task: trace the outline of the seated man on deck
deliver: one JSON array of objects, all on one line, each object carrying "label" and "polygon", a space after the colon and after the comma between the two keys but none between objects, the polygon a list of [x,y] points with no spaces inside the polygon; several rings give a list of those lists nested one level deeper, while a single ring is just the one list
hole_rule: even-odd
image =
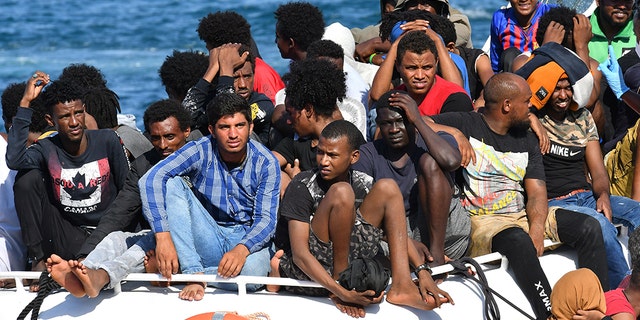
[{"label": "seated man on deck", "polygon": [[183,102],[183,106],[188,104],[191,111],[195,107],[198,111],[191,115],[198,114],[194,117],[198,131],[203,131],[205,126],[202,121],[206,122],[205,111],[206,105],[216,95],[223,92],[236,93],[248,101],[250,105],[253,125],[252,138],[268,146],[269,142],[269,133],[271,126],[271,118],[274,108],[270,99],[264,94],[254,91],[254,86],[256,59],[250,52],[250,48],[246,45],[229,43],[209,50],[209,65],[203,77],[188,91],[187,96]]},{"label": "seated man on deck", "polygon": [[[468,17],[457,9],[450,6],[448,0],[380,0],[381,15],[381,19],[384,19],[385,15],[391,12],[417,10],[425,11],[442,17],[447,19],[453,23],[457,37],[455,45],[468,48],[473,48],[471,37],[471,26]],[[357,28],[352,28],[351,32],[357,45],[356,50],[356,54],[358,59],[363,62],[368,61],[371,63],[379,64],[383,59],[376,61],[375,57],[381,57],[385,53],[389,51],[391,44],[387,39],[380,37],[380,24],[376,24],[363,29]]]},{"label": "seated man on deck", "polygon": [[[386,235],[390,250],[392,283],[387,295],[387,301],[394,304],[409,306],[424,310],[430,310],[446,302],[453,302],[447,293],[438,288],[431,277],[425,261],[407,237],[403,198],[397,184],[392,179],[382,179],[374,183],[372,177],[350,168],[359,159],[358,147],[365,141],[358,129],[347,120],[336,120],[325,127],[320,135],[317,154],[318,168],[299,173],[289,185],[282,201],[276,235],[276,245],[280,249],[271,261],[271,276],[295,278],[301,280],[312,280],[321,284],[324,288],[284,287],[289,291],[306,295],[323,296],[329,295],[340,310],[355,318],[365,316],[364,306],[382,301],[382,293],[377,297],[374,290],[360,292],[344,288],[335,281],[354,258],[373,258],[378,252],[379,241]],[[418,287],[411,281],[409,263],[414,266],[419,280]],[[267,286],[267,290],[278,291],[280,286]]]},{"label": "seated man on deck", "polygon": [[510,6],[496,10],[493,14],[490,29],[490,46],[489,50],[493,72],[512,72],[511,64],[516,55],[522,52],[535,50],[539,45],[535,36],[540,18],[545,13],[553,6],[543,1],[534,0],[523,2],[516,0],[509,0]]},{"label": "seated man on deck", "polygon": [[216,94],[224,92],[231,93],[235,93],[247,100],[250,106],[253,125],[252,139],[257,140],[269,148],[269,134],[271,127],[271,119],[274,108],[273,104],[267,96],[261,93],[254,91],[253,85],[255,76],[256,59],[249,49],[246,45],[232,44],[225,44],[209,52],[218,58],[217,59],[211,58],[209,67],[206,73],[212,73],[217,69],[216,80],[217,78]]},{"label": "seated man on deck", "polygon": [[[410,31],[404,33],[398,40],[394,41],[385,61],[379,68],[369,93],[370,97],[370,107],[369,118],[370,122],[375,119],[375,109],[373,105],[384,93],[394,88],[393,77],[396,70],[402,81],[401,85],[395,86],[395,89],[406,91],[416,102],[421,114],[429,116],[445,112],[458,111],[470,111],[474,109],[470,98],[464,88],[437,75],[436,71],[439,67],[439,56],[436,44],[424,31]],[[459,76],[457,69],[450,58],[448,69]],[[439,46],[445,46],[440,40]],[[375,131],[375,128],[369,128],[369,131]],[[439,50],[446,52],[446,47]]]},{"label": "seated man on deck", "polygon": [[[588,44],[592,36],[591,31],[591,26],[587,17],[577,13],[575,9],[562,6],[558,6],[550,9],[540,19],[538,29],[535,36],[540,46],[550,42],[555,42],[576,53],[584,63],[588,65],[594,80],[592,89],[585,91],[589,98],[585,106],[592,114],[602,142],[605,135],[605,122],[606,122],[601,94],[602,80],[602,74],[598,69],[599,62],[589,56],[589,51]],[[514,58],[513,65],[513,72],[517,72],[528,60],[532,58],[533,51],[526,51]]]},{"label": "seated man on deck", "polygon": [[[629,197],[640,202],[640,166],[636,165],[636,162],[640,153],[640,145],[638,141],[640,137],[640,119],[627,129],[625,134],[620,137],[616,143],[613,149],[606,153],[604,160],[611,183],[610,188],[611,194]],[[605,76],[610,87],[618,99],[629,107],[629,111],[640,114],[640,95],[637,91],[640,86],[640,80],[637,75],[640,74],[640,63],[630,68],[622,75],[621,67],[615,57],[612,46],[610,48],[611,57],[599,66]],[[633,90],[626,86],[627,81]]]},{"label": "seated man on deck", "polygon": [[381,133],[381,138],[360,146],[360,160],[353,165],[354,170],[360,171],[369,175],[376,181],[387,178],[395,180],[403,194],[409,237],[428,246],[430,255],[429,259],[436,265],[445,263],[445,255],[452,259],[461,258],[467,250],[469,241],[470,223],[468,215],[462,210],[456,210],[460,205],[458,188],[453,183],[451,172],[459,168],[461,161],[460,153],[452,136],[443,132],[434,132],[421,118],[414,100],[403,91],[393,90],[384,94],[376,105],[377,115],[376,121]]},{"label": "seated man on deck", "polygon": [[[445,112],[456,111],[469,111],[473,110],[471,99],[462,87],[446,80],[435,74],[439,61],[435,42],[423,31],[406,32],[399,40],[394,42],[385,62],[380,66],[370,92],[371,103],[375,102],[385,93],[393,88],[392,79],[394,68],[400,74],[403,84],[395,89],[406,91],[416,102],[421,114],[429,116]],[[455,65],[450,66],[455,69]]]},{"label": "seated man on deck", "polygon": [[[276,20],[275,27],[275,33],[276,37],[275,42],[281,57],[292,61],[300,61],[306,59],[308,47],[314,42],[322,39],[325,29],[325,21],[321,10],[316,6],[306,1],[292,1],[279,5],[274,12],[274,16]],[[272,118],[272,123],[275,129],[274,140],[279,141],[284,137],[294,135],[286,120],[286,113],[285,106],[286,92],[283,87],[277,94],[274,102],[275,108]]]},{"label": "seated man on deck", "polygon": [[99,69],[91,65],[81,63],[77,64],[71,64],[64,68],[59,76],[59,80],[73,83],[82,89],[82,101],[85,107],[85,125],[87,129],[111,129],[116,131],[123,142],[128,159],[131,163],[135,158],[152,149],[153,147],[146,137],[137,128],[135,122],[135,116],[132,114],[121,114],[121,108],[118,94],[112,90],[107,86],[107,82],[102,73]]},{"label": "seated man on deck", "polygon": [[[87,242],[96,244],[77,260],[66,260],[54,254],[47,261],[47,269],[55,281],[76,297],[88,296],[95,298],[103,287],[112,288],[130,273],[145,271],[143,264],[147,253],[150,259],[155,259],[153,250],[155,246],[154,235],[146,229],[136,233],[126,232],[111,232],[105,236],[103,229],[97,228],[92,234]],[[145,129],[149,134],[154,148],[136,159],[132,164],[123,189],[117,196],[113,206],[108,209],[111,214],[104,218],[117,225],[124,226],[142,217],[142,206],[138,184],[140,177],[154,165],[183,146],[186,142],[190,132],[190,114],[181,106],[179,100],[169,100],[156,101],[148,107],[143,116]],[[147,270],[154,273],[158,270]]]},{"label": "seated man on deck", "polygon": [[335,64],[325,59],[307,59],[291,64],[288,84],[286,89],[287,95],[285,101],[288,125],[293,129],[299,137],[296,141],[291,137],[285,137],[274,147],[272,151],[278,160],[280,166],[283,171],[281,192],[283,192],[291,179],[299,172],[316,168],[316,152],[319,136],[326,125],[335,120],[344,119],[336,103],[345,97],[345,74],[337,68]]},{"label": "seated man on deck", "polygon": [[[542,99],[538,96],[532,100],[532,104],[539,110],[535,113],[546,130],[551,142],[550,151],[543,156],[549,204],[592,216],[599,221],[603,234],[608,263],[610,285],[614,289],[629,270],[622,248],[617,238],[617,230],[612,223],[623,223],[631,231],[640,225],[640,203],[625,197],[609,195],[609,179],[605,168],[597,130],[591,113],[585,108],[586,98],[576,100],[574,96],[583,88],[588,92],[593,86],[591,75],[587,67],[578,56],[568,49],[555,43],[548,43],[533,52],[545,52],[546,56],[542,62],[539,58],[543,55],[536,55],[519,70],[533,70],[527,78],[530,88],[538,92],[547,91],[546,97]],[[550,62],[547,57],[553,57]]]},{"label": "seated man on deck", "polygon": [[593,37],[589,43],[589,55],[601,64],[609,58],[608,46],[613,46],[616,58],[619,58],[633,51],[636,44],[636,36],[633,29],[633,10],[635,1],[631,0],[596,0],[597,7],[591,16],[589,17],[592,28]]},{"label": "seated man on deck", "polygon": [[540,319],[549,316],[550,307],[548,298],[551,288],[538,259],[543,252],[545,236],[573,247],[577,250],[579,267],[587,267],[595,273],[604,287],[608,287],[607,262],[600,225],[594,218],[556,207],[549,210],[542,157],[538,144],[532,132],[528,131],[530,122],[529,115],[532,94],[526,81],[516,74],[501,73],[493,76],[487,83],[484,93],[486,103],[483,112],[449,113],[433,116],[432,120],[445,126],[435,126],[434,130],[447,130],[447,126],[459,129],[469,140],[475,152],[472,163],[464,163],[459,183],[463,191],[462,206],[471,216],[471,237],[470,256],[474,257],[492,252],[498,252],[506,256],[513,271],[516,282],[529,301],[536,317]]},{"label": "seated man on deck", "polygon": [[189,89],[195,85],[204,75],[208,67],[209,62],[207,55],[199,51],[191,50],[180,51],[174,50],[171,55],[167,56],[158,70],[158,74],[167,94],[168,98],[177,100],[181,102],[186,96]]},{"label": "seated man on deck", "polygon": [[[199,51],[192,50],[186,51],[180,51],[174,50],[172,54],[166,57],[164,61],[158,70],[158,74],[167,94],[168,98],[182,102],[186,96],[190,88],[197,84],[208,69],[209,59],[207,55]],[[187,141],[191,141],[196,140],[202,137],[202,133],[196,134],[192,132],[189,136]],[[148,131],[144,134],[148,136]]]},{"label": "seated man on deck", "polygon": [[[10,130],[6,157],[9,168],[21,171],[14,184],[16,209],[21,225],[23,239],[27,248],[33,271],[44,271],[46,258],[56,253],[66,259],[75,259],[85,246],[91,246],[88,240],[97,228],[115,231],[106,221],[105,216],[117,195],[123,187],[129,168],[129,164],[122,141],[114,130],[85,130],[85,109],[82,98],[83,89],[67,80],[57,80],[50,84],[49,75],[37,70],[28,80],[26,89]],[[31,103],[42,93],[48,113],[45,118],[56,126],[57,132],[26,147],[32,115]],[[32,290],[37,291],[36,287],[32,285]]]},{"label": "seated man on deck", "polygon": [[253,90],[267,96],[274,103],[275,95],[280,89],[284,88],[284,84],[278,73],[261,58],[251,34],[251,27],[244,17],[233,11],[218,11],[209,14],[200,20],[197,31],[200,38],[204,41],[209,54],[209,68],[205,74],[188,92],[181,105],[186,108],[192,113],[192,128],[201,131],[202,136],[208,134],[206,111],[207,104],[215,95],[215,77],[218,72],[215,68],[217,60],[214,50],[219,47],[231,43],[246,45],[255,59]]},{"label": "seated man on deck", "polygon": [[[0,133],[0,272],[13,271],[23,271],[27,266],[27,250],[22,239],[22,233],[15,206],[13,187],[17,172],[9,169],[6,163],[7,137],[5,133]],[[20,105],[27,82],[10,83],[4,90],[1,97],[2,111],[2,118],[6,132],[10,129],[14,117]],[[31,102],[30,108],[34,111],[32,115],[27,145],[31,145],[43,132],[47,131],[48,124],[44,116],[45,112],[41,98]],[[15,279],[0,279],[0,288],[9,288],[15,286]]]},{"label": "seated man on deck", "polygon": [[[468,95],[470,93],[469,86],[469,76],[464,62],[461,56],[449,51],[448,46],[449,44],[453,45],[456,37],[455,30],[452,23],[444,18],[426,11],[418,10],[413,10],[402,12],[393,12],[385,16],[381,23],[380,30],[381,37],[387,38],[394,42],[398,40],[402,35],[408,32],[417,30],[422,31],[435,43],[437,52],[434,54],[439,59],[436,70],[437,74],[446,80],[454,83],[464,88]],[[406,30],[399,27],[402,25],[406,26]]]},{"label": "seated man on deck", "polygon": [[[215,274],[227,278],[239,275],[266,276],[269,270],[271,240],[275,232],[276,217],[280,196],[280,171],[277,160],[269,150],[260,143],[249,139],[252,126],[250,106],[246,100],[234,93],[220,93],[207,106],[210,135],[189,143],[154,166],[139,181],[144,215],[149,222],[156,239],[156,256],[160,273],[167,278],[180,270],[183,274]],[[187,284],[180,293],[180,298],[186,300],[202,300],[207,282]],[[232,290],[238,289],[236,284],[218,283],[217,287]],[[252,284],[246,288],[255,292],[262,285]]]},{"label": "seated man on deck", "polygon": [[315,41],[321,40],[324,33],[325,23],[322,11],[316,6],[307,1],[302,1],[296,2],[292,1],[279,5],[274,14],[276,21],[275,30],[276,28],[276,45],[283,59],[289,59],[293,61],[299,61],[306,58],[308,46]]},{"label": "seated man on deck", "polygon": [[368,95],[369,87],[353,67],[344,62],[344,57],[342,48],[336,43],[330,40],[317,40],[309,46],[307,59],[324,59],[334,63],[339,70],[342,70],[345,76],[345,82],[346,94],[342,101],[338,101],[337,104],[344,119],[352,123],[358,127],[366,138],[367,115]]}]

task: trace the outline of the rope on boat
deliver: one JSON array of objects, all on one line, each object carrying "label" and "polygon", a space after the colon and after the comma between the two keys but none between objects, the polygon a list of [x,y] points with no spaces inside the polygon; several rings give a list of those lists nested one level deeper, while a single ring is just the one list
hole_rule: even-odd
[{"label": "rope on boat", "polygon": [[52,291],[62,288],[59,284],[52,279],[47,271],[43,271],[40,276],[38,284],[39,288],[37,295],[23,310],[18,317],[17,320],[21,320],[25,319],[27,315],[31,312],[31,320],[35,320],[38,319],[39,311],[43,301]]},{"label": "rope on boat", "polygon": [[269,320],[271,319],[269,315],[265,313],[261,312],[257,312],[244,316],[250,320]]},{"label": "rope on boat", "polygon": [[[460,274],[474,281],[479,284],[483,293],[485,308],[484,306],[485,319],[494,320],[500,320],[500,314],[498,306],[494,296],[494,294],[528,318],[528,319],[535,320],[535,318],[530,315],[494,290],[490,288],[487,280],[481,267],[474,259],[468,257],[464,257],[457,260],[449,262],[453,267],[455,269],[451,272],[454,274]],[[474,277],[472,273],[468,269],[467,264],[473,265],[478,278]]]}]

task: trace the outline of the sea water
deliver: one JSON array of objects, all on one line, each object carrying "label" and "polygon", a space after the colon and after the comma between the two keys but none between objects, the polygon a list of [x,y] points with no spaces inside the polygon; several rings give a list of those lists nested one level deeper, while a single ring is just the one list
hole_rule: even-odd
[{"label": "sea water", "polygon": [[[35,70],[40,70],[49,74],[53,79],[57,78],[64,67],[73,63],[86,63],[99,68],[105,76],[108,86],[119,95],[122,112],[135,115],[138,128],[143,129],[142,116],[146,107],[153,102],[167,97],[158,74],[158,70],[165,58],[175,50],[206,50],[196,31],[200,19],[209,13],[221,10],[233,10],[244,16],[252,26],[252,33],[263,59],[281,74],[285,73],[288,67],[288,61],[281,58],[275,43],[275,19],[273,13],[279,5],[288,2],[280,0],[235,0],[185,1],[153,0],[95,1],[65,0],[31,1],[2,0],[0,8],[0,92],[11,83],[26,81]],[[380,16],[379,0],[309,0],[322,10],[326,24],[339,22],[349,28],[362,27],[378,23]],[[472,40],[475,47],[481,48],[488,36],[492,12],[508,3],[504,0],[450,0],[451,5],[468,16],[472,27]],[[4,125],[0,119],[0,132],[4,132]]]}]

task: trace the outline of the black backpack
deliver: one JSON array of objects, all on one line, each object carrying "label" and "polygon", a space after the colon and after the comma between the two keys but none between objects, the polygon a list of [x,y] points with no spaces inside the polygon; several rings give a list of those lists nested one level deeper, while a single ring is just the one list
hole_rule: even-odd
[{"label": "black backpack", "polygon": [[370,258],[357,258],[352,260],[349,266],[342,272],[339,274],[338,283],[348,290],[355,290],[359,292],[363,292],[369,290],[374,290],[378,297],[386,288],[390,279],[390,271],[382,265],[382,263],[377,260]]}]

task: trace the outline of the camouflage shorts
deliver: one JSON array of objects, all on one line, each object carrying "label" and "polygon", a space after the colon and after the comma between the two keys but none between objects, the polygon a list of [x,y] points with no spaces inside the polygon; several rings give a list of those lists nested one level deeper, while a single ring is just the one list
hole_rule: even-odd
[{"label": "camouflage shorts", "polygon": [[[364,220],[358,210],[356,220],[352,229],[351,236],[350,253],[349,257],[350,261],[356,258],[363,257],[373,257],[378,253],[379,245],[383,235],[382,229],[375,227]],[[329,274],[333,275],[333,244],[320,241],[310,227],[309,244],[309,248],[311,253],[320,263]],[[286,277],[301,280],[312,280],[294,263],[291,254],[285,254],[282,258],[279,265],[281,277]],[[294,287],[285,286],[284,289],[293,293],[312,296],[327,296],[330,292],[324,288]]]}]

